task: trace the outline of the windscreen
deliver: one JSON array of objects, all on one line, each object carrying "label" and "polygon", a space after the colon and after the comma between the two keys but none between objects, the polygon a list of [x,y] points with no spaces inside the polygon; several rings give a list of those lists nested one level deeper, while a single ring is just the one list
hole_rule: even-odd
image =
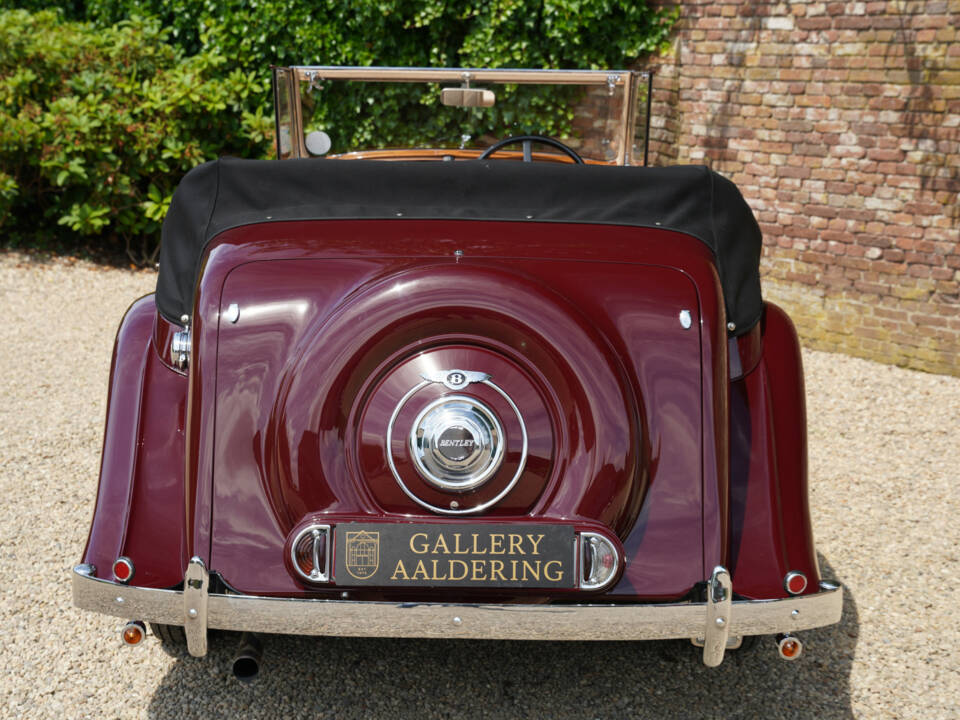
[{"label": "windscreen", "polygon": [[[404,81],[329,77],[318,71],[280,68],[275,74],[280,157],[333,157],[360,154],[367,158],[390,157],[379,150],[424,150],[423,159],[443,158],[443,151],[452,151],[448,158],[474,156],[502,141],[519,136],[544,136],[558,141],[588,161],[613,164],[642,164],[646,133],[646,81],[640,74],[602,75],[591,83],[466,81]],[[565,160],[570,156],[553,144],[533,142],[534,159]],[[523,149],[519,143],[509,143],[496,153],[498,157],[522,159]],[[299,114],[287,107],[286,98],[299,109]]]}]

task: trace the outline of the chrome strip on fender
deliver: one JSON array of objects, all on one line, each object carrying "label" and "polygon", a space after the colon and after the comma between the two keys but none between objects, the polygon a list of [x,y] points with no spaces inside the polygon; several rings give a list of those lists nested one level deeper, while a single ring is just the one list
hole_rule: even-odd
[{"label": "chrome strip on fender", "polygon": [[[517,605],[377,602],[208,594],[206,626],[210,628],[280,634],[374,637],[561,640],[642,640],[703,637],[708,614],[706,603],[624,604],[545,604]],[[761,635],[796,632],[839,622],[842,609],[842,587],[822,581],[818,593],[773,600],[731,601],[727,626],[729,635]],[[73,570],[73,600],[76,607],[109,615],[166,624],[186,625],[183,591],[141,588],[94,577],[92,565],[77,565]]]}]

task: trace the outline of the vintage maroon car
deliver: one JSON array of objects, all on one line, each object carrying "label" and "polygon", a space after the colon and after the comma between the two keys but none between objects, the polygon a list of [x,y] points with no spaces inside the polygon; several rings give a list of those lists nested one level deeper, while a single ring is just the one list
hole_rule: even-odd
[{"label": "vintage maroon car", "polygon": [[[711,666],[748,636],[775,635],[782,658],[796,658],[802,647],[794,632],[838,622],[843,592],[821,578],[810,525],[803,376],[797,335],[785,312],[760,298],[761,233],[751,211],[733,184],[705,167],[644,168],[649,78],[638,72],[296,68],[275,69],[278,161],[221,160],[197,167],[182,181],[165,220],[157,292],[134,303],[121,323],[114,351],[99,490],[87,547],[72,574],[75,605],[126,619],[125,642],[139,643],[148,621],[162,642],[204,656],[210,628],[274,634],[574,640],[691,639]],[[414,88],[467,128],[448,148],[426,150],[391,139],[395,148],[345,147],[317,94],[366,97],[375,110],[382,86]],[[558,88],[582,107],[560,140],[524,128],[499,138],[509,103]],[[256,674],[257,652],[238,654],[237,675]]]}]

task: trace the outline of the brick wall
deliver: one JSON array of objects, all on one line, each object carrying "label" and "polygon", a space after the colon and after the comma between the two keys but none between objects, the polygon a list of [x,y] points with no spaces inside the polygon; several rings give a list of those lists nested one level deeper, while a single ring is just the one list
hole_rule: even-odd
[{"label": "brick wall", "polygon": [[763,288],[765,296],[789,310],[807,346],[840,351],[929,371],[960,375],[960,229],[960,0],[916,2],[769,2],[684,0],[683,16],[671,54],[657,59],[651,144],[653,164],[704,163],[735,180],[756,212],[764,234]]}]

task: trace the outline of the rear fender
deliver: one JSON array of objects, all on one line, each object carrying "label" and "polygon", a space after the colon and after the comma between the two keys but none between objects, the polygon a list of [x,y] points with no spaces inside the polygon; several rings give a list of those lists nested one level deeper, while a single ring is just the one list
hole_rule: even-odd
[{"label": "rear fender", "polygon": [[119,556],[129,557],[134,567],[133,584],[145,587],[172,587],[181,583],[186,564],[183,490],[184,424],[188,378],[165,365],[157,351],[154,337],[167,334],[159,331],[155,324],[167,322],[157,316],[153,294],[135,301],[125,314],[117,334],[111,367],[105,431],[98,494],[83,561],[96,567],[96,577],[112,579],[112,566]]},{"label": "rear fender", "polygon": [[793,324],[784,311],[775,305],[766,303],[758,338],[746,338],[739,346],[744,375],[731,383],[730,404],[730,566],[735,592],[749,598],[785,597],[784,578],[791,571],[801,572],[808,578],[805,593],[816,593],[819,588],[820,575],[815,552],[808,505],[806,411],[800,344]]}]

